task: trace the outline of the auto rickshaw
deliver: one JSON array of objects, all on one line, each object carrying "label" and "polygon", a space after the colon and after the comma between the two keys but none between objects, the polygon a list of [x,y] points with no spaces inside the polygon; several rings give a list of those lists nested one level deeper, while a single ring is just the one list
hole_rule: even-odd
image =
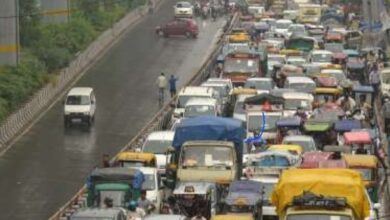
[{"label": "auto rickshaw", "polygon": [[330,160],[331,160],[332,156],[333,156],[333,152],[324,152],[316,151],[314,152],[307,152],[303,153],[302,158],[302,162],[299,167],[299,168],[310,169],[319,168],[319,163],[323,161]]},{"label": "auto rickshaw", "polygon": [[237,29],[233,29],[232,31],[227,37],[229,43],[246,43],[250,42],[250,38],[249,34],[244,30],[246,29],[239,28],[235,28]]},{"label": "auto rickshaw", "polygon": [[351,131],[354,129],[360,129],[362,128],[362,124],[359,120],[347,119],[343,119],[345,120],[340,120],[335,122],[335,127],[334,129],[337,133],[337,137],[339,145],[340,144],[344,143],[343,136],[344,133],[347,132]]},{"label": "auto rickshaw", "polygon": [[182,214],[188,217],[192,217],[200,213],[200,214],[208,219],[215,215],[218,211],[218,204],[220,203],[219,199],[221,199],[220,191],[215,183],[203,182],[179,182],[173,192],[173,195],[180,210]]},{"label": "auto rickshaw", "polygon": [[301,155],[303,152],[303,147],[299,145],[289,144],[281,144],[277,145],[272,145],[267,148],[267,151],[277,151],[288,152],[292,154]]},{"label": "auto rickshaw", "polygon": [[365,97],[365,99],[366,103],[371,104],[372,102],[374,90],[372,86],[366,85],[354,85],[352,91],[352,97],[356,102],[357,105],[360,105],[362,101],[361,98],[364,97]]},{"label": "auto rickshaw", "polygon": [[[127,208],[128,202],[132,199],[136,200],[139,198],[143,182],[144,182],[144,177],[143,173],[136,169],[124,167],[111,167],[109,168],[101,168],[93,170],[87,180],[87,203],[88,207],[104,207],[104,199],[108,197],[112,198],[114,206],[119,207]],[[116,196],[112,197],[114,192]]]},{"label": "auto rickshaw", "polygon": [[363,131],[356,131],[346,132],[343,134],[344,144],[344,145],[348,145],[351,146],[352,150],[352,154],[357,154],[358,152],[357,151],[359,147],[366,153],[364,154],[372,154],[374,153],[374,149],[372,145],[372,141],[370,133],[367,131],[361,130]]},{"label": "auto rickshaw", "polygon": [[299,50],[291,49],[282,49],[284,50],[280,50],[280,54],[285,55],[287,56],[285,57],[294,56],[303,56],[303,52]]},{"label": "auto rickshaw", "polygon": [[121,167],[156,167],[156,157],[153,153],[137,152],[127,151],[123,151],[118,154],[115,159],[115,165]]},{"label": "auto rickshaw", "polygon": [[312,77],[315,79],[312,79],[316,82],[317,86],[318,87],[333,88],[338,86],[338,82],[336,78],[328,74],[319,74]]},{"label": "auto rickshaw", "polygon": [[284,83],[287,77],[292,76],[304,76],[302,68],[297,66],[286,64],[281,67],[280,71],[276,73],[276,77],[274,79],[279,88],[283,88],[284,87]]},{"label": "auto rickshaw", "polygon": [[374,203],[378,202],[379,175],[378,173],[379,165],[378,159],[373,155],[358,155],[346,154],[342,156],[344,157],[343,158],[346,162],[348,166],[348,168],[353,169],[359,171],[362,175],[364,182],[369,194],[371,199]]},{"label": "auto rickshaw", "polygon": [[341,89],[337,88],[331,88],[317,87],[315,90],[314,97],[314,101],[320,105],[320,106],[325,103],[327,102],[327,100],[334,102],[337,100],[341,93],[342,92]]},{"label": "auto rickshaw", "polygon": [[232,182],[229,188],[229,191],[224,203],[223,213],[252,216],[254,219],[258,220],[262,219],[262,202],[263,198],[262,186],[260,182],[249,180],[238,180]]},{"label": "auto rickshaw", "polygon": [[312,136],[316,143],[317,148],[321,149],[325,145],[329,145],[334,143],[338,140],[332,140],[338,138],[334,137],[333,139],[333,129],[333,122],[328,120],[318,119],[308,119],[304,124],[304,129],[305,133]]},{"label": "auto rickshaw", "polygon": [[350,57],[352,58],[348,58],[346,65],[346,71],[348,76],[351,80],[355,80],[360,82],[361,83],[365,83],[366,79],[365,74],[365,65],[363,61],[358,57]]},{"label": "auto rickshaw", "polygon": [[352,148],[350,146],[338,145],[326,145],[324,146],[322,151],[325,152],[329,152],[340,153],[340,154],[344,153],[348,154],[352,153]]},{"label": "auto rickshaw", "polygon": [[280,136],[280,140],[282,140],[284,136],[285,136],[288,134],[300,134],[301,132],[302,125],[302,121],[300,117],[286,117],[288,118],[283,118],[277,121],[276,123],[277,129],[278,127],[278,132],[277,136]]},{"label": "auto rickshaw", "polygon": [[321,70],[328,69],[342,69],[342,66],[338,64],[321,64],[320,66]]}]

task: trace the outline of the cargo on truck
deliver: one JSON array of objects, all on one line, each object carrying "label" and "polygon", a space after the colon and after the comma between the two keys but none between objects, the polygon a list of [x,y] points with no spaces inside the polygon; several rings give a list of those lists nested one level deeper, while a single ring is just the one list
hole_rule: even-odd
[{"label": "cargo on truck", "polygon": [[327,220],[339,219],[340,220],[362,220],[370,216],[370,202],[364,187],[364,183],[360,173],[354,170],[342,169],[291,169],[283,171],[278,183],[274,189],[272,196],[272,202],[275,206],[280,220],[316,219]]}]

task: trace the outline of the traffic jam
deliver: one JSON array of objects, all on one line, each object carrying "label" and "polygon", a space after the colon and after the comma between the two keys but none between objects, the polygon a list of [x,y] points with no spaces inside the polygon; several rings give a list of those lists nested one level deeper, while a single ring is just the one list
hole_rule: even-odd
[{"label": "traffic jam", "polygon": [[166,129],[150,132],[138,147],[120,152],[111,161],[106,154],[103,166],[93,170],[86,179],[86,185],[81,197],[71,203],[58,219],[84,220],[91,219],[119,220],[130,219],[161,220],[191,219],[232,220],[261,220],[269,219],[292,220],[343,220],[390,219],[383,211],[387,179],[383,173],[387,168],[387,156],[381,138],[388,131],[389,121],[382,119],[390,109],[388,91],[390,71],[383,63],[386,55],[382,48],[363,45],[363,34],[350,23],[359,18],[360,11],[353,11],[355,18],[346,15],[342,4],[337,1],[328,1],[328,5],[305,1],[232,0],[228,1],[197,0],[192,2],[177,2],[173,10],[173,20],[156,28],[156,35],[163,37],[182,35],[189,38],[197,38],[199,31],[195,17],[206,19],[231,19],[232,26],[222,36],[220,49],[215,57],[210,77],[200,84],[182,87],[168,105],[172,110]]}]

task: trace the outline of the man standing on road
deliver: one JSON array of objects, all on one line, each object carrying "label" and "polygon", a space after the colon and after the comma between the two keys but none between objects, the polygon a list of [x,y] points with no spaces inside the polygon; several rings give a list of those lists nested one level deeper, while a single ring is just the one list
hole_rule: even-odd
[{"label": "man standing on road", "polygon": [[164,73],[162,72],[158,78],[157,79],[157,83],[159,91],[159,101],[162,102],[164,101],[165,90],[167,85],[167,80]]},{"label": "man standing on road", "polygon": [[371,106],[374,106],[375,100],[379,94],[380,80],[380,76],[377,64],[374,64],[372,69],[369,75],[369,81],[372,86],[374,90],[374,93],[372,98],[372,102]]},{"label": "man standing on road", "polygon": [[170,77],[169,82],[170,92],[171,98],[175,96],[177,91],[176,88],[176,83],[178,79],[177,77],[176,77],[172,74]]}]

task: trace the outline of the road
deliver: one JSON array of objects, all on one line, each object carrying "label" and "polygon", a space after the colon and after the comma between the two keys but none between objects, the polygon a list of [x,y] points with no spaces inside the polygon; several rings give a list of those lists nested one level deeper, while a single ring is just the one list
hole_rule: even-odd
[{"label": "road", "polygon": [[222,18],[215,22],[199,21],[200,33],[198,39],[175,38],[163,39],[154,35],[155,26],[172,18],[174,0],[165,0],[160,10],[149,16],[126,34],[121,41],[108,52],[76,85],[81,86],[91,86],[95,88],[97,96],[97,106],[96,121],[94,127],[89,131],[81,127],[75,127],[65,133],[63,126],[62,103],[58,103],[28,132],[7,152],[0,159],[0,219],[25,220],[30,219],[45,220],[70,198],[82,185],[87,175],[101,160],[102,154],[107,153],[112,155],[124,146],[144,125],[158,109],[157,89],[155,83],[158,74],[162,71],[169,75],[173,73],[179,76],[179,86],[183,84],[199,67],[216,38],[216,33],[223,23]]}]

